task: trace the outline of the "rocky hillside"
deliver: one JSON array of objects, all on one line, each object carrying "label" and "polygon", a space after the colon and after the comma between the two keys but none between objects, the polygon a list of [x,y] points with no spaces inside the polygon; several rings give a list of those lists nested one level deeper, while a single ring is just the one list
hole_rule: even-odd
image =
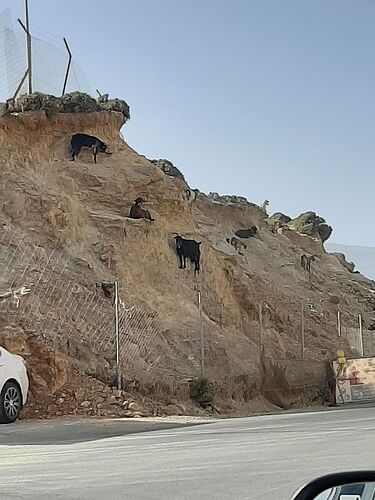
[{"label": "rocky hillside", "polygon": [[[117,402],[118,413],[128,412],[129,394],[143,403],[148,412],[195,412],[189,396],[188,381],[200,375],[200,335],[203,328],[205,352],[205,374],[214,386],[217,409],[228,413],[243,405],[254,408],[263,401],[285,407],[291,399],[283,387],[284,397],[275,399],[275,362],[301,358],[301,307],[305,315],[305,359],[323,361],[334,355],[339,343],[336,333],[336,314],[338,307],[345,322],[346,348],[354,347],[358,312],[363,314],[365,333],[371,328],[375,305],[373,282],[358,274],[351,273],[338,258],[325,252],[322,242],[330,236],[331,228],[311,211],[294,220],[280,214],[270,218],[261,207],[234,196],[206,195],[189,189],[183,176],[165,167],[165,160],[151,162],[124,143],[120,130],[126,118],[123,112],[100,108],[88,112],[55,106],[51,111],[40,106],[29,112],[24,108],[5,113],[0,119],[0,165],[3,180],[0,199],[2,231],[25,235],[30,248],[57,249],[70,259],[66,276],[80,286],[74,306],[60,314],[60,302],[54,302],[54,322],[43,335],[33,323],[26,322],[21,308],[30,300],[41,312],[62,278],[45,264],[43,270],[25,246],[25,267],[18,262],[16,266],[9,255],[15,244],[0,242],[2,269],[1,291],[6,292],[15,283],[31,287],[30,295],[21,298],[20,308],[7,308],[2,317],[2,343],[28,357],[33,381],[33,406],[43,413],[41,402],[47,390],[51,412],[61,413],[84,412],[110,414],[110,409],[102,410],[111,400],[105,384],[114,383],[113,337],[108,350],[100,349],[77,324],[76,309],[83,305],[85,293],[100,294],[97,283],[120,281],[121,298],[128,304],[146,311],[137,327],[145,337],[141,350],[139,336],[133,342],[138,349],[121,353],[126,391]],[[179,270],[173,239],[176,234],[202,242],[201,273],[196,276],[192,268]],[[78,132],[95,135],[108,144],[111,155],[99,154],[95,165],[89,151],[82,152],[75,162],[69,161],[69,143],[71,135]],[[146,200],[155,222],[130,220],[127,215],[134,199],[140,196]],[[236,230],[257,227],[255,237],[233,240]],[[301,254],[315,255],[310,274],[300,267]],[[158,321],[157,335],[149,336],[151,317]],[[103,297],[102,311],[113,311],[113,304]],[[201,326],[197,296],[200,289],[203,307]],[[87,395],[74,396],[78,386],[87,388]],[[97,384],[101,383],[99,402],[95,398]],[[48,280],[51,292],[42,294]],[[27,258],[34,263],[25,272]],[[30,268],[40,279],[31,279]],[[262,312],[261,328],[259,320],[260,307]],[[58,326],[59,337],[53,337]]]},{"label": "rocky hillside", "polygon": [[375,247],[369,247],[349,245],[344,245],[336,244],[328,242],[326,248],[329,252],[336,253],[342,253],[347,256],[347,259],[355,264],[355,268],[359,270],[363,274],[373,279],[375,278]]}]

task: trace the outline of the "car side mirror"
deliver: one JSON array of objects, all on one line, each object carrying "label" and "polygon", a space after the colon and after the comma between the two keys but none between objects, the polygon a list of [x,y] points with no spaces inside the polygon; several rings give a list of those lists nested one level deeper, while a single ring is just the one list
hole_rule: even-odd
[{"label": "car side mirror", "polygon": [[355,471],[353,472],[345,472],[332,474],[320,477],[312,481],[298,490],[291,499],[294,500],[362,500],[375,498],[375,471]]}]

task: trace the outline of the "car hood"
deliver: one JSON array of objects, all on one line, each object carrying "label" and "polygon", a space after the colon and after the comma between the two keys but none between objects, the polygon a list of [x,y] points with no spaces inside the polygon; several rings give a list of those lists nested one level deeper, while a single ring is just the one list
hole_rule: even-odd
[{"label": "car hood", "polygon": [[25,362],[24,358],[22,356],[15,354],[13,354],[6,350],[4,347],[0,346],[0,361],[2,357],[7,358],[11,358],[15,360],[19,360],[20,361]]}]

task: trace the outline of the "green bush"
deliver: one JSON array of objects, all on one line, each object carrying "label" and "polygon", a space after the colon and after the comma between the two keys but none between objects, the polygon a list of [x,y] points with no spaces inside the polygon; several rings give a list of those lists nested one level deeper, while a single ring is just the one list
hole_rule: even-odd
[{"label": "green bush", "polygon": [[214,393],[212,385],[206,378],[199,378],[190,382],[190,398],[196,402],[203,407],[208,406],[212,404],[214,399]]}]

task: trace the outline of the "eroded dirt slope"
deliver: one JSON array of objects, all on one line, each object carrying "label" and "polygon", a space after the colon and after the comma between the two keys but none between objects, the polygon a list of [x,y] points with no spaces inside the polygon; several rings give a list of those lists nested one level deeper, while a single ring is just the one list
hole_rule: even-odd
[{"label": "eroded dirt slope", "polygon": [[[140,391],[163,401],[171,406],[188,400],[187,380],[199,374],[199,318],[197,290],[202,292],[206,376],[215,382],[218,401],[228,412],[239,404],[261,397],[267,365],[261,362],[261,343],[268,359],[295,359],[300,356],[301,304],[305,311],[305,358],[323,361],[333,356],[338,346],[336,331],[336,313],[338,306],[346,323],[347,336],[352,338],[356,331],[356,314],[363,313],[366,340],[373,310],[373,283],[360,275],[351,273],[342,266],[337,258],[326,253],[321,242],[288,230],[273,234],[261,208],[249,203],[221,203],[202,196],[191,202],[187,201],[184,181],[166,175],[152,163],[129,147],[119,135],[123,120],[121,113],[101,112],[57,115],[47,118],[43,112],[28,112],[0,118],[0,167],[3,175],[0,199],[2,231],[20,231],[34,244],[44,249],[57,248],[71,258],[69,274],[82,288],[95,292],[95,282],[120,280],[122,296],[130,303],[140,304],[157,317],[162,326],[157,336],[129,359],[124,355],[125,379]],[[46,343],[64,358],[68,370],[88,373],[107,382],[114,377],[111,362],[65,314],[58,341],[52,342],[54,333],[38,340]],[[176,233],[202,241],[202,270],[198,278],[191,269],[179,271],[172,240]],[[112,155],[99,155],[98,164],[93,165],[90,152],[83,152],[75,163],[69,161],[69,137],[76,132],[92,134],[108,142]],[[156,222],[132,221],[125,217],[134,199],[139,196],[145,197]],[[258,237],[248,239],[241,255],[226,241],[237,229],[258,226]],[[22,266],[9,274],[11,263],[3,259],[1,288],[5,290],[17,279],[22,286]],[[302,252],[316,255],[311,275],[302,270],[299,263]],[[22,315],[15,312],[3,318],[4,326],[24,327]],[[43,295],[36,286],[31,293],[42,309]],[[259,325],[259,304],[263,312],[262,337]],[[57,306],[55,322],[63,321]],[[3,255],[10,250],[2,244]],[[50,272],[50,282],[57,278]],[[73,340],[79,343],[72,349]]]}]

